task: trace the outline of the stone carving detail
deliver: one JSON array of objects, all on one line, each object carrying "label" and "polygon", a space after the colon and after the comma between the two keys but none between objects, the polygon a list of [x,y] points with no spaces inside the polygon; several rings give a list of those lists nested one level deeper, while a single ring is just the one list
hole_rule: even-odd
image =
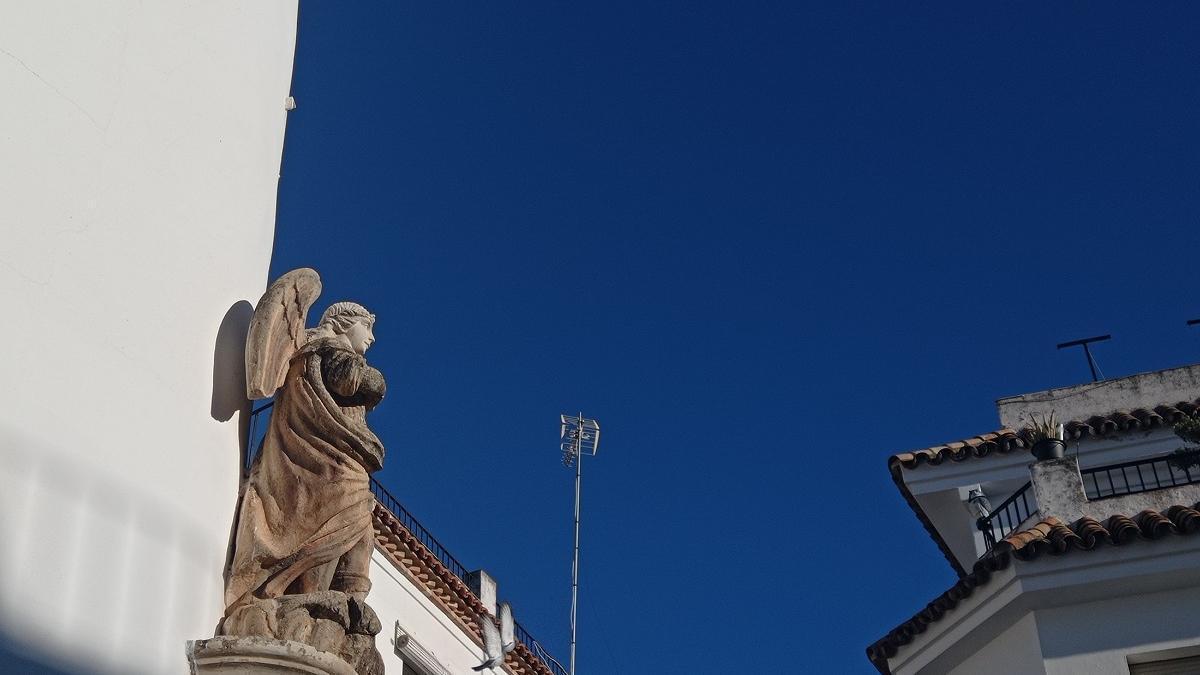
[{"label": "stone carving detail", "polygon": [[381,468],[385,449],[366,424],[365,414],[383,399],[386,384],[380,372],[367,364],[364,355],[373,341],[374,316],[356,303],[338,302],[326,309],[317,328],[305,330],[306,314],[322,289],[316,271],[304,267],[283,275],[271,285],[255,309],[246,344],[247,392],[251,399],[276,395],[267,435],[251,469],[241,502],[232,565],[226,587],[226,610],[217,635],[267,638],[300,642],[342,658],[360,675],[381,675],[384,667],[373,640],[382,625],[365,600],[371,586],[368,574],[373,545],[372,511],[375,502],[368,474]]}]

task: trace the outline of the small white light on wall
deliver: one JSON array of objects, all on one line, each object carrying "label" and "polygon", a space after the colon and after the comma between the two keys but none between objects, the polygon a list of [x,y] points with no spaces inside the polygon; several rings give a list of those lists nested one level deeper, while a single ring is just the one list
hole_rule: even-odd
[{"label": "small white light on wall", "polygon": [[285,100],[285,110],[290,112],[296,109],[297,105],[295,100],[293,96],[288,96]]}]

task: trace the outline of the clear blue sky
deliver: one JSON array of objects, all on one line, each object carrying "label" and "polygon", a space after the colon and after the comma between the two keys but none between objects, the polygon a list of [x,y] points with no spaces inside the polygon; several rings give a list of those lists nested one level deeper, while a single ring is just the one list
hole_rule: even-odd
[{"label": "clear blue sky", "polygon": [[580,675],[760,672],[871,672],[863,648],[951,585],[952,572],[889,482],[888,454],[993,430],[995,398],[1089,379],[1082,354],[1055,352],[1055,342],[1102,333],[1115,337],[1095,350],[1104,373],[1114,376],[1200,360],[1196,281],[1198,156],[1197,4],[1015,3],[483,3],[356,2],[303,2],[282,178],[272,276],[305,264],[322,272],[323,302],[358,299],[379,315],[372,357],[389,378],[389,397],[370,419],[390,452],[381,478],[466,565],[488,568],[528,629],[565,660],[569,598],[572,474],[559,464],[557,414],[581,409],[605,425],[600,457],[586,465]]}]

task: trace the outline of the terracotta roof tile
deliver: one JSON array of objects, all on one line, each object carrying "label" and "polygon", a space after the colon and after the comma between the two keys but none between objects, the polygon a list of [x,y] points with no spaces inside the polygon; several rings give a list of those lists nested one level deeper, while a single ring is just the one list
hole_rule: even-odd
[{"label": "terracotta roof tile", "polygon": [[912,469],[924,464],[939,465],[948,460],[957,462],[976,457],[983,457],[993,453],[1006,454],[1016,449],[1024,448],[1025,444],[1016,431],[1009,429],[1003,429],[962,440],[922,449],[893,455],[890,461],[898,463],[905,468]]},{"label": "terracotta roof tile", "polygon": [[[1171,425],[1200,411],[1200,398],[1195,401],[1185,401],[1148,408],[1115,411],[1104,415],[1092,416],[1084,420],[1071,420],[1064,424],[1067,440],[1072,440],[1095,436],[1101,437],[1137,429],[1151,429]],[[1028,447],[1020,431],[1007,428],[962,440],[893,455],[888,462],[897,463],[907,469],[914,469],[924,464],[939,465],[948,460],[957,462],[994,454],[1005,454]]]},{"label": "terracotta roof tile", "polygon": [[997,544],[992,551],[976,562],[971,572],[961,577],[956,584],[935,599],[922,610],[867,648],[867,657],[881,673],[889,673],[887,659],[895,656],[901,648],[973,593],[975,589],[987,583],[995,572],[1005,569],[1015,560],[1032,561],[1044,555],[1058,556],[1075,551],[1090,551],[1109,546],[1122,546],[1137,541],[1156,540],[1172,535],[1189,535],[1200,531],[1200,504],[1172,506],[1161,512],[1147,510],[1132,516],[1114,515],[1102,522],[1086,517],[1067,525],[1056,518],[1048,517],[1025,530],[1010,535]]},{"label": "terracotta roof tile", "polygon": [[[377,502],[373,515],[376,542],[396,567],[403,573],[452,619],[455,624],[482,647],[482,635],[478,622],[480,615],[491,618],[482,602],[459,577],[452,572],[427,548],[388,510]],[[506,656],[504,669],[513,675],[555,675],[525,644],[518,642],[515,650]]]}]

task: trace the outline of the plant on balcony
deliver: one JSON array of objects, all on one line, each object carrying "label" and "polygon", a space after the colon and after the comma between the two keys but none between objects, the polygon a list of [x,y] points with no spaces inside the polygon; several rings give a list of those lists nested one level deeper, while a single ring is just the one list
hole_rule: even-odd
[{"label": "plant on balcony", "polygon": [[1184,442],[1189,444],[1174,451],[1167,460],[1169,465],[1177,469],[1187,472],[1192,469],[1200,467],[1200,418],[1188,416],[1174,424],[1174,431]]},{"label": "plant on balcony", "polygon": [[1030,423],[1024,430],[1023,435],[1025,440],[1031,447],[1031,452],[1038,461],[1050,459],[1059,459],[1065,456],[1065,444],[1062,426],[1059,424],[1054,411],[1041,416],[1035,415],[1030,415]]}]

